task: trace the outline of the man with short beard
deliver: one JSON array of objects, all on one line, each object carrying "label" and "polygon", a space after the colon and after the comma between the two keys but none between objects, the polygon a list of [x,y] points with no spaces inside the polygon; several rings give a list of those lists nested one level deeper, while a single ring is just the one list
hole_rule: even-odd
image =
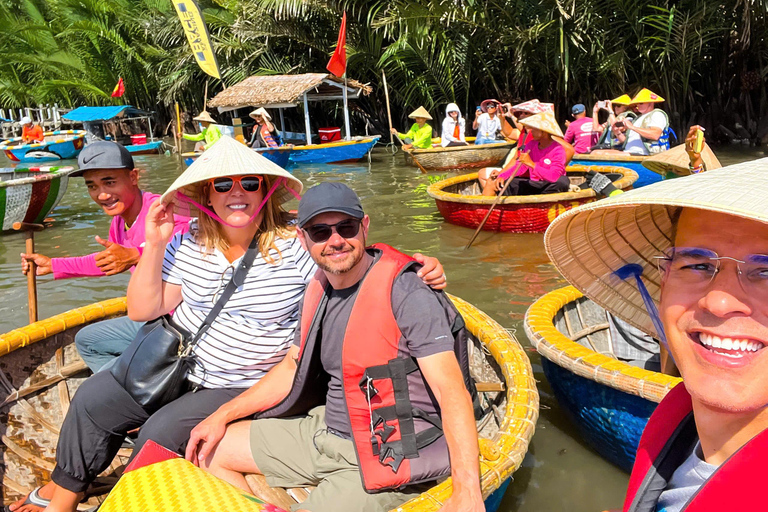
[{"label": "man with short beard", "polygon": [[[307,287],[295,340],[286,357],[257,384],[221,408],[192,431],[185,456],[213,474],[247,491],[249,487],[241,473],[262,473],[272,487],[317,486],[298,509],[314,512],[389,511],[422,492],[440,478],[453,476],[453,494],[441,510],[445,512],[485,510],[479,480],[478,444],[466,360],[466,340],[461,317],[445,296],[428,288],[418,277],[413,259],[381,243],[365,248],[370,221],[355,193],[342,183],[323,183],[307,191],[298,208],[299,239],[320,269]],[[237,420],[254,416],[260,419],[245,422]]]},{"label": "man with short beard", "polygon": [[684,381],[668,393],[651,417],[640,441],[623,512],[765,511],[764,464],[768,454],[768,358],[768,264],[768,158],[673,180],[667,180],[572,210],[557,218],[545,235],[545,245],[555,265],[571,283],[615,315],[661,340],[669,351]]}]

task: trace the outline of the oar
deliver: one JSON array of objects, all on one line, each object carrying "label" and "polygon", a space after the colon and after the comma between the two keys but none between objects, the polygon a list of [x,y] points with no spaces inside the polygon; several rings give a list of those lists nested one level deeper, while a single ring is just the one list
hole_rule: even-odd
[{"label": "oar", "polygon": [[[422,172],[422,173],[427,174],[428,172],[419,162],[413,153],[411,151],[410,155],[414,162],[417,166]],[[400,143],[402,147],[404,144],[403,142],[397,134],[394,134],[394,135]]]},{"label": "oar", "polygon": [[175,136],[177,153],[181,159],[181,141],[177,134],[183,133],[180,122],[180,110],[178,102],[176,101],[175,106],[177,125],[176,124],[177,133]]},{"label": "oar", "polygon": [[[36,284],[36,267],[33,261],[29,261],[29,269],[27,273],[28,297],[29,323],[35,323],[38,319],[38,308]],[[35,253],[34,242],[34,232],[43,230],[44,226],[40,224],[35,224],[20,222],[15,222],[12,226],[15,231],[23,231],[25,235],[26,253],[31,254]]]},{"label": "oar", "polygon": [[[390,103],[387,84],[385,73],[382,68],[382,77],[385,94],[387,111],[389,125],[390,131],[390,142],[393,148],[394,148],[394,141],[393,137],[395,135],[391,133],[392,128],[393,128],[391,116]],[[393,153],[394,155],[394,149]]]}]

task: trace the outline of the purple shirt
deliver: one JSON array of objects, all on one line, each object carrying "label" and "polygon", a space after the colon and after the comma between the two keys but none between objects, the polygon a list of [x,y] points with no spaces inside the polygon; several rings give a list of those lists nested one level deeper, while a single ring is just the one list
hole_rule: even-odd
[{"label": "purple shirt", "polygon": [[[114,216],[111,223],[108,240],[125,247],[138,249],[141,255],[145,241],[145,220],[149,207],[160,195],[142,191],[142,209],[131,227],[127,229],[124,219],[119,215]],[[98,252],[86,256],[61,258],[52,258],[51,262],[54,279],[95,276],[101,276],[105,275],[96,264],[95,259]],[[174,214],[174,233],[187,231],[190,218]],[[134,267],[129,270],[133,271]]]},{"label": "purple shirt", "polygon": [[533,169],[519,163],[498,176],[503,179],[508,179],[517,168],[522,167],[515,175],[517,177],[528,177],[533,181],[542,181],[555,182],[560,177],[566,175],[565,167],[566,157],[565,151],[561,144],[554,140],[545,148],[541,149],[535,139],[527,142],[525,148],[534,163]]},{"label": "purple shirt", "polygon": [[597,143],[597,133],[592,133],[592,118],[586,117],[574,121],[569,124],[564,136],[565,141],[573,145],[576,153],[581,154],[588,152],[590,148]]}]

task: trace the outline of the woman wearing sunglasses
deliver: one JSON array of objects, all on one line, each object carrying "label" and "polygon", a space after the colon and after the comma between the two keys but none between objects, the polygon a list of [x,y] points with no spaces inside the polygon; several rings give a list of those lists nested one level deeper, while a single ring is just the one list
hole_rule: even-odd
[{"label": "woman wearing sunglasses", "polygon": [[[244,280],[194,348],[195,365],[187,376],[188,390],[177,399],[155,411],[139,406],[108,370],[94,375],[81,386],[72,402],[61,431],[52,482],[38,493],[44,497],[54,495],[48,510],[73,512],[89,484],[110,464],[128,432],[141,426],[134,453],[149,439],[183,454],[191,429],[221,406],[260,380],[283,357],[290,346],[297,323],[299,304],[307,284],[317,268],[296,237],[296,227],[281,205],[302,190],[302,183],[289,173],[231,138],[224,137],[183,173],[147,214],[146,239],[142,260],[131,279],[128,290],[128,315],[133,319],[151,320],[173,311],[173,324],[194,334],[218,300],[253,239],[258,241],[257,255]],[[442,288],[445,282],[443,271],[437,260],[414,255],[426,264],[422,271],[425,283]],[[191,222],[188,234],[173,235],[173,202],[177,210],[184,209],[199,217]],[[329,228],[350,234],[360,227],[343,225]],[[317,239],[331,235],[318,229]]]}]

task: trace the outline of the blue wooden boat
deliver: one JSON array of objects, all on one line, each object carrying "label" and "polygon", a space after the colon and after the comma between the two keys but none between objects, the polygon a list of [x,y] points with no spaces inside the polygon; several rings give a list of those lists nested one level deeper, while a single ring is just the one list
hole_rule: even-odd
[{"label": "blue wooden boat", "polygon": [[295,164],[314,163],[339,163],[354,162],[359,160],[369,153],[373,147],[379,140],[380,136],[359,137],[354,137],[350,140],[342,140],[328,143],[298,146],[294,146],[290,156],[290,161]]},{"label": "blue wooden boat", "polygon": [[639,178],[634,184],[634,188],[638,188],[656,182],[661,181],[663,177],[643,166],[643,161],[650,157],[646,156],[623,154],[610,155],[580,154],[575,154],[569,165],[600,166],[612,166],[628,168],[636,172]]},{"label": "blue wooden boat", "polygon": [[[283,146],[285,147],[273,148],[254,148],[253,150],[259,153],[266,158],[285,169],[289,166],[289,158],[292,151],[292,146]],[[185,153],[181,153],[184,159],[184,163],[188,166],[198,158],[203,153],[193,152],[189,152]]]},{"label": "blue wooden boat", "polygon": [[82,123],[87,135],[87,142],[90,143],[99,140],[113,140],[111,135],[105,128],[104,123],[108,121],[119,122],[145,120],[147,124],[146,128],[150,141],[139,144],[127,143],[132,140],[130,135],[122,132],[115,141],[121,143],[134,155],[151,154],[159,154],[162,150],[162,140],[155,140],[153,135],[152,122],[152,112],[142,110],[130,105],[116,105],[103,107],[87,106],[79,107],[62,116],[64,120],[74,123]]},{"label": "blue wooden boat", "polygon": [[86,132],[82,130],[59,130],[44,132],[44,142],[23,144],[20,137],[13,138],[0,143],[0,148],[8,159],[15,162],[33,163],[55,161],[76,158],[85,145],[85,138]]},{"label": "blue wooden boat", "polygon": [[576,288],[570,286],[549,293],[538,300],[528,309],[524,321],[525,332],[540,356],[544,373],[561,408],[566,412],[587,444],[604,458],[627,472],[631,471],[641,434],[653,410],[670,389],[680,382],[679,378],[635,367],[618,360],[613,354],[613,343],[605,310],[581,294]]},{"label": "blue wooden boat", "polygon": [[127,150],[131,153],[135,155],[156,154],[160,153],[163,142],[162,140],[156,140],[158,141],[153,141],[142,144],[134,144],[125,146]]}]

